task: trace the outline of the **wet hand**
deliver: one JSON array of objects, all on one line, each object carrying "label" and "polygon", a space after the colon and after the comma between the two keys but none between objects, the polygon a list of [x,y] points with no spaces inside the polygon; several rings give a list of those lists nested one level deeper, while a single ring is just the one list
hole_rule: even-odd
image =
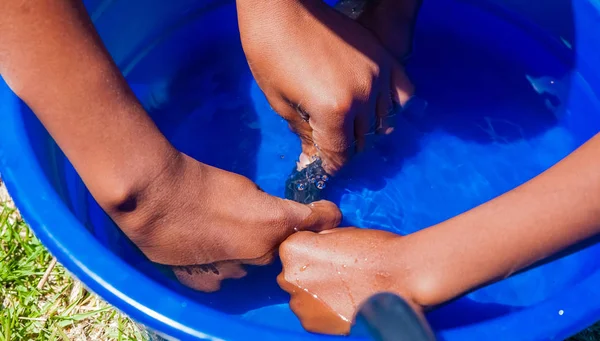
[{"label": "wet hand", "polygon": [[320,1],[282,1],[268,4],[268,8],[256,2],[238,1],[238,13],[242,42],[249,65],[256,80],[273,108],[288,121],[291,128],[300,136],[302,143],[301,167],[309,163],[313,155],[318,155],[324,160],[324,168],[330,173],[335,173],[354,153],[363,149],[368,133],[390,133],[393,125],[389,116],[394,107],[393,102],[404,104],[411,96],[413,89],[402,68],[371,33],[359,24],[332,9]]},{"label": "wet hand", "polygon": [[107,211],[119,226],[151,261],[172,266],[176,276],[185,285],[203,291],[219,290],[222,279],[239,278],[245,275],[243,264],[264,265],[271,262],[280,243],[296,231],[306,230],[319,231],[335,227],[341,219],[340,212],[334,204],[327,202],[317,202],[307,206],[268,195],[245,177],[203,164],[183,154],[178,154],[158,177],[148,181],[138,192],[120,199],[120,203]]},{"label": "wet hand", "polygon": [[411,274],[410,244],[404,243],[405,247],[399,248],[397,243],[405,238],[388,232],[353,228],[342,228],[326,231],[321,233],[303,232],[291,236],[280,247],[280,255],[283,265],[283,270],[278,279],[279,286],[291,295],[290,307],[300,320],[304,328],[312,332],[332,334],[348,334],[359,306],[372,295],[381,292],[390,292],[400,295],[418,311],[422,308],[413,300],[418,297],[414,283],[418,282]]}]

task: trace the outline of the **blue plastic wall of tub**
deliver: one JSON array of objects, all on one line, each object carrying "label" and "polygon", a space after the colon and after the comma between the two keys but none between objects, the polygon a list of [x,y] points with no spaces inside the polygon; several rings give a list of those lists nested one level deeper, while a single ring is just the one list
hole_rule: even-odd
[{"label": "blue plastic wall of tub", "polygon": [[[417,27],[415,52],[407,68],[418,89],[419,96],[430,104],[423,114],[404,117],[396,133],[356,159],[331,185],[327,196],[341,206],[347,224],[385,229],[406,235],[460,213],[517,186],[551,166],[600,130],[600,3],[596,0],[523,1],[511,0],[425,0]],[[168,270],[154,266],[125,238],[94,201],[72,167],[31,111],[0,81],[0,171],[18,207],[39,238],[67,268],[97,294],[148,327],[177,339],[246,340],[337,340],[342,338],[305,333],[287,306],[287,297],[275,284],[278,265],[254,270],[248,278],[226,284],[221,292],[213,294],[196,293],[177,284]],[[282,195],[284,180],[299,152],[298,140],[286,128],[286,124],[273,113],[249,73],[239,42],[233,1],[91,0],[85,2],[102,38],[140,100],[169,140],[178,148],[201,161],[244,174],[272,194]],[[501,282],[481,288],[430,313],[428,317],[442,340],[561,340],[600,319],[600,245],[593,240]],[[347,340],[363,340],[365,336],[358,333]]]}]

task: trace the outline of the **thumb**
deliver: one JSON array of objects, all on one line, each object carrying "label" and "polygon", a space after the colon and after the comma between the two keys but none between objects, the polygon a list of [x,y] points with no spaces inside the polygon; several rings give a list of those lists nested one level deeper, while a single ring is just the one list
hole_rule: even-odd
[{"label": "thumb", "polygon": [[[295,224],[292,227],[294,231],[311,231],[318,232],[334,228],[340,224],[342,217],[341,211],[339,209],[334,203],[327,201],[318,201],[307,205],[303,205],[295,202],[290,201],[293,205],[294,209],[300,209],[307,212],[299,223]],[[306,211],[307,207],[310,211]]]}]

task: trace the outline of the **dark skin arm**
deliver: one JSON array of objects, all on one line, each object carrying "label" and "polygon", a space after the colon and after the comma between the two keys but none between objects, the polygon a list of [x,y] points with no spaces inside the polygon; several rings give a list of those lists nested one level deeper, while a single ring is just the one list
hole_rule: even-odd
[{"label": "dark skin arm", "polygon": [[237,0],[237,10],[243,48],[256,81],[263,91],[272,107],[285,119],[302,140],[302,154],[300,158],[300,168],[309,163],[313,155],[322,157],[325,169],[331,174],[337,172],[354,154],[364,149],[367,135],[372,133],[389,134],[393,129],[392,114],[393,102],[404,105],[412,95],[413,88],[401,65],[370,30],[334,10],[319,0],[291,0],[269,1]]},{"label": "dark skin arm", "polygon": [[501,196],[445,222],[404,237],[387,232],[356,229],[337,229],[318,234],[305,232],[293,236],[284,242],[280,249],[284,270],[278,281],[292,296],[290,304],[305,326],[312,331],[328,333],[348,333],[350,322],[324,325],[314,318],[321,311],[304,309],[308,295],[300,295],[299,287],[316,295],[336,313],[351,321],[359,304],[373,294],[383,291],[393,292],[402,296],[419,309],[438,305],[481,285],[505,278],[530,265],[570,246],[600,233],[600,135],[597,135],[562,161],[532,180]]},{"label": "dark skin arm", "polygon": [[99,39],[81,1],[75,0],[49,0],[29,1],[3,0],[0,6],[0,75],[17,95],[32,109],[72,163],[95,199],[127,235],[152,261],[173,266],[175,273],[184,284],[200,290],[213,291],[219,288],[221,280],[245,275],[242,264],[265,264],[270,262],[279,243],[296,230],[320,230],[337,226],[341,215],[333,203],[321,202],[306,206],[274,197],[263,192],[248,179],[198,162],[179,152],[162,135],[135,97]]},{"label": "dark skin arm", "polygon": [[80,174],[101,205],[115,210],[127,196],[140,190],[146,185],[139,173],[154,179],[171,164],[177,153],[162,135],[133,95],[99,39],[80,1],[46,1],[26,2],[9,0],[1,2],[0,9],[4,16],[0,21],[0,73],[12,90],[27,103],[61,147]]}]

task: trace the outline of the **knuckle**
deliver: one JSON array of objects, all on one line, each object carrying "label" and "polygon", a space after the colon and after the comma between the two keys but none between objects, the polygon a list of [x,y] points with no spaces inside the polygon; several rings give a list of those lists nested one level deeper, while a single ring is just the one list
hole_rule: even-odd
[{"label": "knuckle", "polygon": [[289,303],[290,309],[302,320],[304,316],[304,311],[303,313],[302,306],[304,305],[302,301],[297,295],[293,294],[292,293]]},{"label": "knuckle", "polygon": [[296,233],[295,233],[288,238],[280,245],[279,250],[282,261],[284,261],[290,258],[294,255],[297,254],[303,250],[302,246],[305,242],[315,234],[313,232],[305,231],[301,231]]},{"label": "knuckle", "polygon": [[[336,94],[329,96],[326,98],[321,98],[317,104],[317,110],[320,112],[328,113],[328,114],[337,116],[346,114],[352,110],[354,99],[350,92],[345,92],[347,93]],[[335,121],[340,121],[338,120],[332,120]]]},{"label": "knuckle", "polygon": [[287,280],[285,278],[285,267],[282,272],[276,277],[276,281],[277,283],[281,288],[283,290],[289,293],[287,284]]},{"label": "knuckle", "polygon": [[292,254],[293,246],[291,240],[290,242],[291,237],[290,237],[280,244],[279,248],[279,252],[281,260],[285,267],[286,263],[290,257],[289,256],[291,252]]},{"label": "knuckle", "polygon": [[275,249],[274,251],[273,249],[261,256],[245,262],[247,264],[262,266],[270,264],[275,260]]},{"label": "knuckle", "polygon": [[333,228],[337,227],[341,224],[342,220],[342,214],[340,210],[337,206],[334,205],[334,211],[332,216],[331,227]]},{"label": "knuckle", "polygon": [[372,76],[375,78],[379,77],[381,73],[381,63],[377,63],[373,61],[370,61],[368,67]]}]

